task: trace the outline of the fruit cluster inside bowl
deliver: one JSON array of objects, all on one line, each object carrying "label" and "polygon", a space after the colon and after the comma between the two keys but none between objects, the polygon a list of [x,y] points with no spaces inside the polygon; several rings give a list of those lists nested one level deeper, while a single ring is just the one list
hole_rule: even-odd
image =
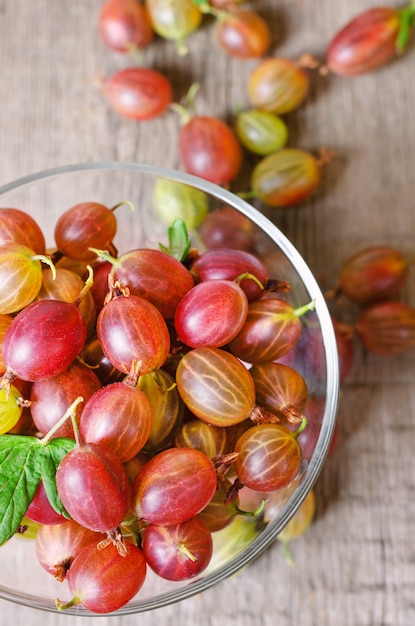
[{"label": "fruit cluster inside bowl", "polygon": [[[0,597],[25,605],[51,611],[90,615],[100,612],[127,614],[156,608],[196,594],[238,571],[261,553],[276,539],[310,492],[324,463],[334,430],[338,391],[338,368],[336,343],[329,313],[317,283],[304,260],[278,228],[252,206],[226,190],[189,175],[145,165],[118,163],[95,163],[56,168],[21,179],[0,189],[0,209],[13,208],[26,213],[38,223],[45,238],[48,256],[56,267],[76,273],[94,296],[96,316],[85,323],[85,337],[71,362],[90,369],[101,381],[97,393],[114,384],[123,385],[118,404],[122,406],[131,389],[139,389],[152,416],[141,424],[142,440],[132,452],[125,449],[137,438],[130,434],[119,449],[107,438],[104,447],[116,455],[128,478],[128,505],[120,523],[113,528],[93,528],[99,552],[115,550],[115,559],[126,559],[130,544],[145,554],[138,566],[143,580],[112,605],[82,599],[74,578],[68,589],[68,575],[59,581],[38,558],[47,551],[32,517],[25,517],[18,531],[5,539],[1,549]],[[86,203],[96,203],[115,210],[116,232],[106,246],[90,246],[90,258],[68,260],[62,250],[72,235],[61,225],[69,209]],[[65,426],[79,427],[80,433],[58,431],[68,449],[57,465],[56,484],[65,516],[83,521],[64,467],[73,451],[79,451],[82,443],[99,446],[97,422],[82,423],[86,398],[74,390],[75,403]],[[196,533],[209,535],[199,555],[181,540],[182,556],[190,567],[172,566],[155,555],[159,530],[166,542],[165,528],[178,528],[189,520],[203,520]],[[123,323],[119,323],[118,305],[134,300],[150,302],[150,317],[146,308],[147,338],[129,364],[120,353],[120,334],[111,339],[113,327],[126,326],[128,347],[134,353],[135,308],[122,311]],[[135,250],[152,251],[139,273],[154,275],[154,285],[137,287],[126,277],[124,260]],[[88,486],[89,509],[105,504],[101,518],[114,509],[123,487],[113,493],[103,483]],[[26,333],[25,322],[3,345],[3,381],[14,382],[13,366],[19,336]],[[35,413],[44,400],[40,390],[49,377],[27,374],[29,412]],[[175,419],[163,421],[154,406],[157,394],[176,402]],[[256,329],[254,345],[247,329],[257,318],[273,320],[265,340]],[[105,263],[108,270],[99,297],[98,276]],[[96,351],[86,348],[95,342],[104,353],[97,369]],[[72,223],[79,233],[86,207]],[[107,590],[124,587],[123,579],[113,579]],[[64,517],[46,525],[49,531],[66,522]],[[168,279],[171,264],[180,265],[181,271]],[[35,422],[35,438],[49,436]],[[7,536],[8,512],[2,519],[3,537]],[[52,275],[52,267],[43,262],[42,273]],[[40,356],[49,368],[52,352]],[[45,285],[33,301],[44,300]],[[100,400],[103,414],[111,400]],[[5,313],[18,320],[20,311]],[[69,322],[61,334],[71,331]],[[176,475],[168,479],[171,466]]]}]

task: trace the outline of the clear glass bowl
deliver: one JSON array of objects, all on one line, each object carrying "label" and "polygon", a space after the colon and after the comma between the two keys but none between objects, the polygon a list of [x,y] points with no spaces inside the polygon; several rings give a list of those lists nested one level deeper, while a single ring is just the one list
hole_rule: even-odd
[{"label": "clear glass bowl", "polygon": [[[323,295],[309,268],[290,241],[263,215],[249,204],[223,188],[186,174],[141,164],[107,162],[59,167],[22,178],[0,188],[0,207],[14,207],[28,212],[39,222],[45,234],[48,246],[54,247],[53,230],[58,217],[70,206],[86,201],[97,201],[111,207],[123,200],[131,201],[135,207],[134,212],[125,207],[117,211],[119,230],[115,242],[120,253],[139,247],[158,247],[159,242],[165,242],[168,224],[155,207],[154,193],[156,180],[164,179],[191,186],[205,193],[207,212],[202,222],[189,230],[193,245],[202,251],[205,245],[202,235],[212,212],[231,206],[249,220],[253,246],[252,251],[263,259],[271,277],[289,281],[292,289],[283,296],[296,307],[314,299],[316,308],[305,316],[303,337],[296,352],[296,359],[290,362],[305,377],[310,395],[318,400],[312,411],[313,435],[308,443],[301,473],[294,485],[282,493],[272,494],[272,505],[266,518],[259,524],[251,518],[236,517],[237,522],[214,535],[214,556],[208,569],[198,577],[182,583],[164,581],[149,571],[143,587],[134,599],[117,611],[118,615],[137,613],[164,606],[197,594],[232,575],[252,561],[272,543],[299,507],[314,484],[324,463],[334,430],[339,386],[337,348],[331,320]],[[33,541],[15,536],[1,547],[0,597],[29,607],[56,612],[55,599],[69,600],[71,595],[65,583],[58,583],[37,564]],[[72,615],[96,615],[79,606],[63,612]]]}]

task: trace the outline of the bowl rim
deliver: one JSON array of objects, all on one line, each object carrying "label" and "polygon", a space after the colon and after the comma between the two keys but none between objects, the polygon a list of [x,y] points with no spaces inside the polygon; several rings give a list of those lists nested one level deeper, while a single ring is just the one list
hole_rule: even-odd
[{"label": "bowl rim", "polygon": [[[103,614],[101,616],[134,614],[163,607],[185,599],[201,592],[234,574],[265,551],[298,509],[315,483],[326,459],[335,428],[339,394],[340,379],[337,346],[332,320],[323,294],[314,276],[305,260],[284,233],[259,210],[232,192],[211,182],[181,171],[149,164],[117,161],[96,161],[69,164],[54,167],[23,176],[0,186],[0,200],[8,192],[30,185],[39,181],[63,175],[108,170],[126,171],[166,178],[195,187],[233,207],[250,219],[278,244],[282,251],[295,268],[315,304],[315,308],[320,324],[325,350],[327,378],[326,385],[326,402],[319,437],[303,478],[293,495],[279,513],[254,540],[227,564],[195,580],[185,581],[182,586],[150,598],[145,598],[140,602],[139,596],[115,612]],[[0,586],[0,598],[22,605],[55,613],[98,617],[102,614],[92,613],[80,606],[59,612],[46,598],[23,594],[19,592],[11,594],[9,589]]]}]

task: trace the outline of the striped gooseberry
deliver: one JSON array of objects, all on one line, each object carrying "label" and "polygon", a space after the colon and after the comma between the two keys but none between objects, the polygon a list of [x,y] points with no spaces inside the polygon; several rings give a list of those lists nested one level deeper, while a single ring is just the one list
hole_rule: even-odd
[{"label": "striped gooseberry", "polygon": [[[78,274],[71,270],[59,267],[53,272],[49,268],[42,271],[42,283],[39,291],[35,300],[46,299],[61,300],[67,302],[74,302],[82,292],[85,282]],[[84,318],[87,326],[87,336],[91,336],[94,332],[97,314],[94,299],[90,291],[86,291],[79,303],[78,307],[81,314]]]},{"label": "striped gooseberry", "polygon": [[[57,423],[70,405],[81,395],[86,402],[102,385],[93,369],[76,360],[62,372],[53,377],[36,381],[32,384],[30,394],[30,409],[33,420],[39,432],[44,435]],[[54,433],[54,437],[65,437],[74,438],[74,433],[71,421],[67,419]],[[74,411],[78,420],[83,409],[79,404]]]},{"label": "striped gooseberry", "polygon": [[175,436],[175,445],[178,447],[188,447],[197,449],[202,451],[210,458],[212,458],[227,453],[229,440],[226,428],[211,425],[204,422],[199,419],[193,419],[182,424]]},{"label": "striped gooseberry", "polygon": [[293,348],[300,338],[303,327],[301,316],[313,307],[313,303],[294,309],[292,305],[278,297],[271,297],[272,294],[250,303],[245,323],[239,332],[230,342],[228,347],[232,354],[249,363],[257,363],[276,360]]},{"label": "striped gooseberry", "polygon": [[132,508],[135,516],[149,523],[160,525],[168,525],[177,524],[192,518],[207,506],[216,491],[217,481],[217,476],[215,468],[212,462],[204,453],[197,449],[173,447],[160,452],[147,461],[137,475],[134,483]]},{"label": "striped gooseberry", "polygon": [[61,524],[66,521],[66,517],[60,513],[57,512],[51,505],[47,496],[43,481],[40,481],[39,485],[31,502],[25,514],[27,518],[40,524],[51,526]]},{"label": "striped gooseberry", "polygon": [[82,526],[94,531],[111,534],[119,525],[127,514],[131,501],[131,488],[127,475],[121,462],[111,450],[102,444],[90,443],[85,443],[78,441],[76,446],[68,452],[59,465],[56,475],[56,485],[63,504],[70,516]]},{"label": "striped gooseberry", "polygon": [[238,440],[235,447],[235,451],[238,455],[233,466],[240,482],[245,486],[260,492],[272,492],[287,486],[295,479],[301,467],[302,459],[301,448],[297,440],[297,436],[303,428],[303,422],[294,433],[284,426],[279,424],[266,423],[254,426],[247,430]]},{"label": "striped gooseberry", "polygon": [[0,208],[0,245],[13,242],[24,245],[34,251],[34,253],[42,255],[46,254],[45,237],[39,225],[31,215],[26,212],[16,208]]},{"label": "striped gooseberry", "polygon": [[303,377],[294,369],[282,363],[268,362],[254,365],[250,370],[251,375],[255,385],[257,403],[284,419],[295,423],[300,421],[303,416],[303,412],[308,396],[308,390],[307,385]]},{"label": "striped gooseberry", "polygon": [[145,559],[141,549],[127,539],[124,543],[125,551],[121,555],[116,546],[112,544],[107,545],[104,549],[100,549],[101,541],[96,541],[83,548],[77,555],[71,564],[66,577],[70,591],[73,595],[72,599],[65,603],[57,599],[56,604],[58,610],[65,610],[79,604],[93,613],[109,613],[115,611],[129,602],[140,590],[145,580],[147,567]]},{"label": "striped gooseberry", "polygon": [[289,59],[277,57],[263,59],[248,77],[247,90],[249,100],[253,107],[271,112],[280,115],[288,113],[298,108],[306,99],[309,89],[309,78],[304,68],[298,63]]},{"label": "striped gooseberry", "polygon": [[224,121],[214,116],[202,115],[195,115],[182,124],[179,137],[179,152],[185,170],[189,173],[200,177],[214,183],[223,185],[232,181],[237,175],[241,169],[243,157],[241,145],[233,129]]},{"label": "striped gooseberry", "polygon": [[102,83],[102,90],[109,104],[116,113],[128,119],[136,121],[146,121],[160,116],[166,112],[173,99],[173,90],[170,80],[159,71],[151,68],[135,66],[118,70]]},{"label": "striped gooseberry", "polygon": [[130,294],[144,298],[155,306],[165,319],[173,318],[176,308],[183,297],[194,285],[194,281],[190,272],[179,260],[162,250],[147,248],[138,248],[123,254],[116,258],[106,254],[102,251],[97,251],[101,257],[109,261],[112,266],[109,277],[110,281],[120,283],[123,288],[127,288]]},{"label": "striped gooseberry", "polygon": [[166,360],[170,350],[170,335],[165,321],[158,309],[149,301],[139,296],[131,295],[124,295],[122,291],[113,290],[114,296],[105,305],[97,317],[97,333],[103,352],[115,367],[126,374],[130,373],[134,362],[138,362],[142,376],[160,368]]},{"label": "striped gooseberry", "polygon": [[40,289],[42,282],[42,266],[41,261],[46,262],[51,266],[51,261],[47,256],[35,254],[33,250],[22,244],[10,242],[0,246],[0,314],[13,314],[22,310],[35,299]]},{"label": "striped gooseberry", "polygon": [[134,0],[106,0],[101,6],[98,18],[98,31],[105,44],[111,49],[121,53],[133,53],[149,46],[154,38],[154,32],[146,9],[143,4]]},{"label": "striped gooseberry", "polygon": [[[249,195],[257,198],[269,206],[278,207],[288,207],[309,199],[319,185],[321,178],[321,169],[330,157],[328,152],[320,157],[314,156],[311,152],[297,148],[286,147],[261,159],[254,168],[251,175],[251,191]],[[241,196],[248,197],[248,193]]]},{"label": "striped gooseberry", "polygon": [[174,324],[179,340],[189,347],[196,348],[206,346],[221,347],[229,343],[242,328],[245,322],[248,311],[248,300],[246,294],[236,281],[224,280],[207,280],[199,283],[190,289],[178,304],[174,318]]},{"label": "striped gooseberry", "polygon": [[184,404],[178,392],[173,376],[163,369],[159,369],[155,372],[140,376],[137,385],[140,390],[145,394],[149,401],[151,408],[152,419],[150,432],[144,446],[143,451],[151,453],[155,453],[170,446],[174,442],[174,437],[182,422],[184,410]]},{"label": "striped gooseberry", "polygon": [[131,382],[116,382],[102,387],[89,397],[84,406],[79,421],[79,429],[82,440],[89,443],[98,443],[109,447],[123,464],[128,461],[141,451],[150,433],[152,418],[151,405],[146,395]]},{"label": "striped gooseberry", "polygon": [[[241,277],[239,281],[240,286],[245,292],[250,302],[259,298],[262,294],[269,280],[268,270],[259,257],[247,251],[230,248],[221,247],[210,250],[206,250],[196,257],[190,267],[190,271],[196,283],[212,280],[224,280],[233,281]],[[246,277],[242,276],[246,273]]]},{"label": "striped gooseberry", "polygon": [[409,271],[409,259],[398,249],[392,246],[381,245],[379,246],[371,246],[358,251],[349,257],[342,266],[338,282],[334,290],[327,295],[337,296],[343,293],[360,304],[366,304],[395,296],[401,291],[407,282]]},{"label": "striped gooseberry", "polygon": [[[412,3],[406,9],[400,10],[388,7],[374,7],[364,11],[352,19],[336,33],[329,43],[326,54],[326,65],[330,72],[341,76],[351,76],[363,74],[374,70],[384,65],[397,55],[402,52],[406,44],[411,23],[415,13],[415,9]],[[405,30],[401,29],[404,24]]]},{"label": "striped gooseberry", "polygon": [[153,30],[161,37],[175,42],[179,54],[186,54],[188,50],[184,39],[193,32],[200,26],[203,16],[196,3],[191,0],[145,0],[145,5],[148,11]]},{"label": "striped gooseberry", "polygon": [[117,231],[117,223],[114,211],[116,207],[111,209],[100,203],[94,202],[82,202],[69,208],[60,216],[55,225],[54,234],[55,240],[59,253],[71,259],[93,262],[96,258],[96,254],[90,251],[91,247],[113,250],[113,240]]},{"label": "striped gooseberry", "polygon": [[358,336],[364,345],[369,351],[386,356],[394,356],[403,354],[412,350],[415,348],[415,308],[401,301],[388,300],[370,304],[360,315],[355,326]]},{"label": "striped gooseberry", "polygon": [[142,549],[147,563],[161,578],[176,581],[187,580],[192,578],[204,571],[210,562],[213,551],[213,542],[211,532],[203,520],[197,516],[178,524],[166,526],[149,524],[144,529],[142,537]]},{"label": "striped gooseberry", "polygon": [[6,369],[1,381],[2,386],[6,386],[16,377],[32,382],[55,376],[64,371],[73,362],[80,352],[86,339],[86,326],[85,321],[75,304],[54,300],[39,300],[28,305],[14,318],[5,335],[2,348],[3,358]]},{"label": "striped gooseberry", "polygon": [[286,124],[281,117],[271,112],[257,108],[251,108],[237,113],[235,124],[235,130],[238,137],[243,146],[253,153],[263,156],[273,153],[285,146],[288,140],[288,129]]},{"label": "striped gooseberry", "polygon": [[228,352],[220,348],[203,347],[191,350],[184,355],[177,366],[176,381],[179,392],[185,404],[195,416],[211,425],[226,426],[236,424],[250,417],[256,405],[254,384],[250,373],[239,360]]},{"label": "striped gooseberry", "polygon": [[71,565],[74,559],[81,550],[86,546],[97,541],[105,539],[105,535],[97,533],[81,526],[74,519],[69,519],[53,525],[43,524],[40,527],[36,536],[35,545],[36,556],[40,564],[47,572],[53,576],[60,582],[64,580]]},{"label": "striped gooseberry", "polygon": [[241,59],[250,59],[262,57],[269,50],[271,43],[271,31],[268,22],[257,12],[243,8],[235,7],[231,7],[219,15],[216,25],[215,32],[216,38],[222,48],[229,56]]},{"label": "striped gooseberry", "polygon": [[125,372],[122,372],[114,366],[103,352],[101,344],[96,334],[92,337],[87,339],[79,356],[83,363],[93,370],[96,375],[99,379],[102,385],[105,385],[113,382],[120,381],[125,377]]}]

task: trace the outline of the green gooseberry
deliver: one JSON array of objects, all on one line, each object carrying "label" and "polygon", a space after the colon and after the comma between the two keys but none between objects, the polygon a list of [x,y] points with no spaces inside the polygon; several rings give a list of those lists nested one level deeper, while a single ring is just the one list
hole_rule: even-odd
[{"label": "green gooseberry", "polygon": [[165,178],[158,178],[154,186],[152,199],[154,208],[161,219],[167,224],[171,224],[174,220],[179,219],[183,220],[189,230],[196,229],[204,220],[209,210],[209,203],[206,193],[191,186],[183,183]]},{"label": "green gooseberry", "polygon": [[250,151],[256,154],[265,156],[274,152],[285,146],[288,140],[288,128],[284,121],[277,115],[268,111],[253,108],[238,113],[236,118],[235,129],[237,135],[242,144]]},{"label": "green gooseberry", "polygon": [[201,23],[203,15],[196,2],[192,0],[145,0],[145,5],[149,15],[150,21],[155,32],[162,38],[175,41],[178,52],[182,55],[186,54],[188,50],[184,42],[186,36],[198,29]]}]

